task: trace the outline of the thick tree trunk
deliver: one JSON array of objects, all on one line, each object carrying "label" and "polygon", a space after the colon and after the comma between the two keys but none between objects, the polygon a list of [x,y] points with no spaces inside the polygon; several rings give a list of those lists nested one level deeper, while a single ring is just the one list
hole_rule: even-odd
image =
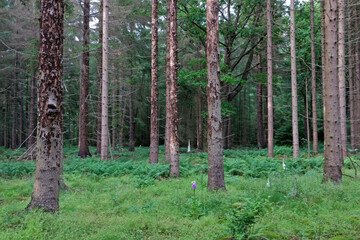
[{"label": "thick tree trunk", "polygon": [[350,123],[350,141],[351,149],[354,150],[355,148],[355,138],[354,111],[355,111],[354,104],[354,65],[353,67],[354,61],[352,39],[352,17],[350,6],[348,9],[348,62],[349,82],[349,103]]},{"label": "thick tree trunk", "polygon": [[220,82],[219,73],[219,15],[218,17],[219,9],[218,0],[207,0],[207,5],[206,9],[207,13],[207,90],[208,112],[208,135],[207,139],[208,153],[208,164],[209,168],[208,173],[208,190],[226,189],[225,188],[223,161],[223,152],[222,129],[221,104]]},{"label": "thick tree trunk", "polygon": [[267,0],[267,99],[268,121],[268,157],[273,159],[274,155],[274,138],[273,117],[273,100],[272,79],[273,75],[272,52],[272,17],[271,0]]},{"label": "thick tree trunk", "polygon": [[62,164],[63,150],[63,136],[62,132],[63,118],[63,92],[62,71],[63,67],[62,63],[63,49],[63,27],[64,5],[62,0],[57,1],[40,1],[40,8],[41,13],[40,20],[40,35],[39,66],[38,99],[38,114],[37,147],[34,187],[30,203],[26,208],[40,208],[46,211],[53,212],[59,210],[59,176]]},{"label": "thick tree trunk", "polygon": [[17,90],[18,72],[18,55],[16,52],[15,63],[15,70],[13,84],[13,107],[12,112],[13,110],[12,128],[12,142],[11,147],[12,149],[16,149],[17,145],[18,135],[18,109],[17,111],[18,103],[18,99],[17,94],[18,88]]},{"label": "thick tree trunk", "polygon": [[197,130],[197,147],[198,151],[203,151],[203,119],[201,114],[203,110],[202,95],[201,90],[200,88],[198,95],[198,111],[197,120],[198,125]]},{"label": "thick tree trunk", "polygon": [[338,0],[339,13],[338,32],[338,48],[339,66],[338,70],[339,86],[339,94],[340,116],[341,141],[342,153],[343,159],[345,159],[347,154],[347,139],[346,116],[346,90],[345,67],[345,37],[344,8],[344,0]]},{"label": "thick tree trunk", "polygon": [[98,81],[98,85],[97,83],[98,91],[97,112],[97,133],[96,131],[97,142],[96,146],[97,146],[96,154],[100,154],[101,152],[101,134],[102,122],[101,124],[102,116],[102,105],[101,101],[102,97],[102,49],[103,33],[102,35],[103,27],[102,29],[103,12],[103,0],[100,0],[99,17],[99,42],[100,46],[97,51],[97,61]]},{"label": "thick tree trunk", "polygon": [[103,0],[103,20],[102,24],[103,28],[103,34],[102,57],[102,101],[101,132],[101,160],[108,161],[108,146],[109,138],[108,140],[109,135],[108,122],[108,15],[109,11],[108,0]]},{"label": "thick tree trunk", "polygon": [[170,0],[169,13],[169,24],[170,22],[169,31],[169,67],[169,75],[167,80],[169,81],[169,122],[170,120],[169,129],[169,141],[170,167],[170,176],[175,177],[179,177],[179,153],[178,130],[178,99],[177,66],[178,68],[177,49],[177,0]]},{"label": "thick tree trunk", "polygon": [[30,89],[31,93],[30,100],[30,104],[29,121],[28,134],[29,138],[27,146],[28,148],[32,146],[35,142],[34,131],[35,125],[35,117],[36,119],[35,112],[35,107],[36,89],[36,79],[34,76],[31,81],[31,85]]},{"label": "thick tree trunk", "polygon": [[82,78],[80,90],[81,91],[80,96],[80,120],[79,150],[78,154],[81,158],[85,158],[92,155],[89,150],[88,133],[89,116],[88,112],[89,90],[89,41],[90,31],[89,27],[90,11],[90,0],[84,0],[83,12],[84,16],[83,27],[83,51],[82,56],[83,54],[82,71]]},{"label": "thick tree trunk", "polygon": [[167,2],[167,15],[166,22],[167,20],[166,33],[167,33],[166,38],[166,113],[165,134],[165,143],[164,141],[165,149],[165,161],[171,162],[170,161],[170,146],[169,141],[170,141],[169,137],[170,127],[170,113],[171,109],[170,100],[170,81],[171,83],[170,74],[170,38],[171,32],[170,34],[171,16],[170,7],[171,1],[169,0]]},{"label": "thick tree trunk", "polygon": [[318,136],[317,119],[316,88],[316,67],[315,46],[315,42],[314,21],[314,0],[310,0],[311,6],[311,75],[312,73],[311,80],[312,108],[312,125],[313,145],[313,151],[317,153],[319,151],[318,146]]},{"label": "thick tree trunk", "polygon": [[[257,137],[258,147],[262,149],[266,148],[266,145],[264,137],[263,114],[263,87],[262,83],[258,82],[257,84],[256,82],[257,96]],[[258,54],[257,64],[258,64],[257,70],[258,74],[261,74],[262,73],[261,62],[261,56],[262,55]]]},{"label": "thick tree trunk", "polygon": [[158,0],[152,0],[152,37],[151,60],[151,113],[150,122],[151,120],[150,127],[150,148],[149,163],[158,163],[159,147],[159,120],[158,93]]},{"label": "thick tree trunk", "polygon": [[299,142],[298,119],[298,114],[297,91],[297,86],[296,63],[296,59],[295,36],[295,15],[294,0],[291,0],[290,5],[290,28],[291,62],[291,72],[292,106],[292,124],[293,146],[293,158],[298,158],[299,156]]},{"label": "thick tree trunk", "polygon": [[337,0],[329,0],[325,2],[325,54],[325,78],[326,82],[325,87],[325,101],[324,126],[325,136],[324,149],[324,172],[323,181],[325,182],[330,180],[336,184],[340,184],[342,179],[342,168],[341,139],[339,120],[339,96],[338,73],[337,64],[338,66],[338,55],[337,32]]},{"label": "thick tree trunk", "polygon": [[135,147],[134,132],[135,128],[134,123],[134,90],[132,86],[130,88],[129,108],[129,151],[135,151]]}]

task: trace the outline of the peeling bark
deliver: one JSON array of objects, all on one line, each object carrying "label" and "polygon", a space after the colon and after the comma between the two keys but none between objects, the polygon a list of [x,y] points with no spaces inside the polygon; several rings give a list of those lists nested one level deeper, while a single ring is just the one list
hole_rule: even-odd
[{"label": "peeling bark", "polygon": [[39,59],[38,92],[38,115],[36,163],[34,187],[30,203],[26,208],[40,208],[46,211],[53,212],[58,211],[59,207],[59,177],[61,169],[63,153],[63,136],[62,132],[63,118],[63,83],[62,79],[63,59],[63,39],[64,37],[63,30],[64,5],[62,0],[56,1],[40,1],[40,8],[41,13],[40,20],[40,42]]},{"label": "peeling bark", "polygon": [[223,161],[223,151],[222,128],[221,105],[220,80],[219,75],[220,71],[219,60],[219,19],[218,15],[219,9],[218,0],[207,0],[207,9],[206,7],[207,15],[207,90],[208,112],[208,135],[207,139],[208,153],[208,164],[209,168],[208,173],[208,189],[211,190],[225,189]]}]

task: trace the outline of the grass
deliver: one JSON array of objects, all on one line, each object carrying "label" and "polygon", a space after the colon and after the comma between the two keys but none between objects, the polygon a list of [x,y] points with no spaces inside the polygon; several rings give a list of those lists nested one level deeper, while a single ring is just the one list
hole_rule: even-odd
[{"label": "grass", "polygon": [[[262,151],[224,151],[227,191],[207,192],[206,160],[207,156],[203,153],[182,153],[180,158],[182,177],[178,179],[168,179],[168,165],[162,162],[157,166],[147,164],[148,148],[137,148],[135,154],[124,151],[114,152],[115,160],[107,163],[100,162],[97,157],[82,160],[76,157],[76,148],[67,149],[64,166],[66,183],[73,190],[60,192],[60,211],[56,214],[50,214],[39,211],[24,211],[31,197],[33,177],[30,171],[34,166],[32,162],[18,163],[7,157],[0,160],[0,239],[224,239],[338,239],[360,239],[360,182],[344,176],[343,185],[321,184],[321,156],[314,156],[311,160],[303,159],[292,160],[287,158],[289,148],[282,147],[276,149],[277,157],[270,161]],[[195,193],[191,187],[191,181],[196,181],[198,187]],[[283,171],[281,167],[283,157],[289,170]],[[348,175],[354,174],[352,170],[345,169]],[[271,187],[265,187],[269,177]],[[3,148],[3,156],[7,156]]]}]

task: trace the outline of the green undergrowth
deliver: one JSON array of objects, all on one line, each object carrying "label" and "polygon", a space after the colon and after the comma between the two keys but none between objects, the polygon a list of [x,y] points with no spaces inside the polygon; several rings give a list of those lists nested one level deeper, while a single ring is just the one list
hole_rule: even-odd
[{"label": "green undergrowth", "polygon": [[[180,157],[182,177],[175,179],[168,178],[169,166],[161,159],[158,165],[148,165],[148,148],[137,148],[135,154],[124,151],[113,151],[114,159],[107,162],[100,162],[97,156],[81,160],[76,155],[76,148],[66,149],[66,157],[64,165],[64,178],[66,183],[72,190],[60,192],[60,211],[56,214],[50,214],[39,211],[23,211],[29,202],[32,190],[34,162],[15,162],[8,160],[0,162],[0,239],[224,239],[360,239],[360,182],[350,177],[344,177],[342,185],[321,184],[322,176],[321,170],[322,160],[321,155],[314,155],[309,159],[301,158],[293,160],[286,157],[288,148],[279,149],[275,159],[267,159],[265,151],[244,150],[224,151],[224,164],[226,175],[226,191],[211,192],[207,191],[207,155],[203,153],[186,153],[183,148]],[[192,180],[198,184],[195,192],[191,187]],[[353,175],[353,170],[345,168],[346,175]],[[286,163],[287,171],[282,169],[282,159]],[[349,159],[345,165],[350,167]],[[352,160],[357,161],[355,155]]]}]

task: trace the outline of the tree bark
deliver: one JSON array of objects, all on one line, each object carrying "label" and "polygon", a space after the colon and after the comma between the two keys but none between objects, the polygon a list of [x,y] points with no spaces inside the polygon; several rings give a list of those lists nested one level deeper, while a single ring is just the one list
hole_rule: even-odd
[{"label": "tree bark", "polygon": [[170,100],[170,81],[171,83],[170,74],[170,38],[171,32],[170,34],[171,16],[170,7],[171,1],[167,0],[167,15],[166,22],[167,20],[166,33],[167,33],[166,38],[166,113],[165,134],[165,161],[170,162],[170,146],[169,141],[170,141],[169,137],[170,127],[170,113],[171,109]]},{"label": "tree bark", "polygon": [[[263,86],[261,82],[257,82],[256,84],[257,94],[257,137],[258,147],[260,147],[262,149],[266,148],[266,145],[264,137],[263,114]],[[257,65],[258,63],[257,72],[259,74],[263,73],[262,72],[261,63],[261,56],[262,55],[258,54]]]},{"label": "tree bark", "polygon": [[312,125],[313,145],[313,151],[317,153],[319,151],[318,146],[318,136],[317,119],[316,88],[316,67],[315,46],[315,42],[314,21],[314,0],[310,0],[311,8],[311,75],[311,90],[312,98],[311,96],[312,102]]},{"label": "tree bark", "polygon": [[129,111],[129,151],[135,151],[134,129],[135,127],[134,124],[134,90],[132,86],[130,88]]},{"label": "tree bark", "polygon": [[150,150],[149,163],[158,163],[159,147],[159,118],[158,95],[158,0],[152,0],[152,37],[151,60],[151,115],[150,119],[151,123],[150,124]]},{"label": "tree bark", "polygon": [[296,63],[296,59],[295,36],[295,15],[294,0],[291,0],[290,5],[290,28],[291,62],[291,72],[292,106],[292,124],[293,146],[293,158],[298,158],[299,156],[299,142],[298,119],[298,114],[297,91],[297,86]]},{"label": "tree bark", "polygon": [[177,49],[177,0],[170,0],[169,13],[169,25],[169,49],[168,47],[169,55],[169,75],[167,81],[169,81],[169,120],[170,121],[168,134],[169,136],[169,140],[168,144],[170,157],[170,177],[179,177],[179,153],[178,130],[178,95],[177,70],[178,66]]},{"label": "tree bark", "polygon": [[16,149],[17,145],[18,135],[18,109],[17,111],[18,103],[18,99],[17,94],[18,88],[17,90],[18,72],[18,53],[16,53],[15,62],[15,70],[13,84],[13,107],[12,112],[13,110],[12,129],[12,142],[11,147],[12,149]]},{"label": "tree bark", "polygon": [[109,134],[108,123],[108,13],[109,11],[108,0],[103,0],[103,19],[102,24],[103,28],[102,53],[102,101],[101,132],[101,160],[108,161],[108,143],[109,139],[108,138]]},{"label": "tree bark", "polygon": [[124,148],[123,136],[124,128],[125,117],[126,111],[126,107],[123,95],[123,92],[121,80],[119,78],[119,102],[118,107],[119,105],[120,121],[120,126],[118,127],[119,133],[118,132],[119,142],[119,146],[123,148]]},{"label": "tree bark", "polygon": [[[111,124],[111,140],[111,145],[112,149],[115,149],[116,145],[116,101],[115,91],[116,89],[116,79],[118,74],[115,74],[115,77],[112,78],[112,91],[111,104],[112,102],[111,115],[112,119]],[[117,69],[115,70],[113,66],[113,70],[117,72],[118,71]]]},{"label": "tree bark", "polygon": [[206,6],[207,18],[207,90],[208,112],[208,135],[207,139],[208,153],[208,164],[209,168],[208,173],[208,189],[211,190],[225,189],[223,161],[223,152],[222,129],[221,104],[220,81],[219,73],[220,69],[219,62],[219,19],[218,15],[219,11],[219,4],[217,0],[207,0],[207,8]]},{"label": "tree bark", "polygon": [[339,95],[338,72],[337,66],[338,62],[337,25],[337,14],[338,10],[337,5],[337,0],[327,0],[324,5],[325,13],[325,82],[326,80],[325,89],[325,101],[324,124],[325,137],[324,148],[324,170],[323,181],[325,182],[331,180],[333,183],[340,184],[342,179],[342,168],[341,139],[339,120]]},{"label": "tree bark", "polygon": [[25,128],[25,119],[24,102],[24,87],[25,81],[21,79],[21,76],[19,80],[20,82],[20,92],[19,101],[18,101],[20,105],[20,114],[19,131],[18,137],[19,141],[19,146],[24,146],[22,145],[25,138],[24,134]]},{"label": "tree bark", "polygon": [[81,158],[85,158],[92,155],[89,150],[88,133],[89,116],[88,111],[89,87],[89,41],[90,31],[89,27],[90,11],[90,0],[84,0],[83,12],[84,16],[83,25],[83,50],[82,54],[83,59],[82,64],[82,78],[80,90],[81,91],[80,96],[80,123],[79,150],[78,154]]},{"label": "tree bark", "polygon": [[103,19],[103,0],[100,0],[99,17],[99,42],[100,46],[97,51],[97,61],[98,81],[98,85],[97,83],[98,91],[97,112],[97,130],[96,134],[97,138],[97,142],[96,146],[97,146],[96,154],[100,154],[101,152],[101,134],[102,122],[101,124],[102,116],[102,105],[101,101],[102,97],[102,49],[102,41],[103,35],[102,33],[103,29],[102,25]]},{"label": "tree bark", "polygon": [[268,157],[273,159],[274,155],[274,141],[273,116],[273,98],[272,79],[273,75],[272,52],[272,17],[271,0],[267,0],[267,99],[268,121]]},{"label": "tree bark", "polygon": [[360,66],[359,61],[360,63],[359,50],[359,42],[358,40],[359,36],[358,32],[359,26],[357,19],[358,21],[358,13],[356,5],[352,8],[354,9],[354,14],[353,18],[355,19],[354,22],[355,36],[353,37],[355,40],[355,65],[354,86],[354,137],[354,144],[356,149],[360,149]]},{"label": "tree bark", "polygon": [[53,212],[58,211],[59,207],[59,184],[63,153],[63,136],[62,132],[63,120],[63,83],[62,79],[63,59],[63,39],[64,37],[63,30],[64,5],[62,0],[57,1],[40,1],[40,8],[41,13],[40,20],[40,39],[39,62],[38,103],[37,148],[34,187],[30,203],[26,208],[40,208],[46,211]]}]

